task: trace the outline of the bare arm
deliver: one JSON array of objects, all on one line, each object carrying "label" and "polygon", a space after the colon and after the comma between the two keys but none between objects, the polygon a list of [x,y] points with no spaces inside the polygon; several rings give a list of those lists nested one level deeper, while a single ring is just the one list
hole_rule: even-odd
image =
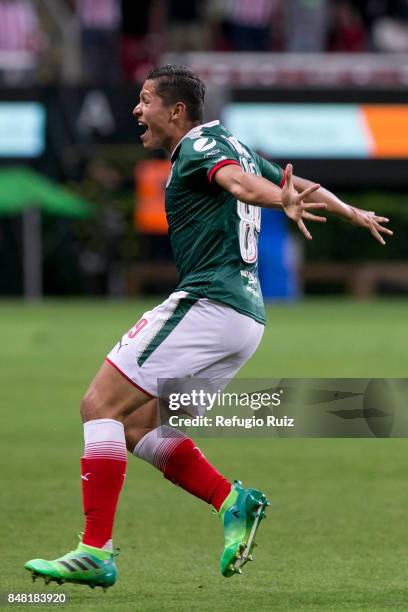
[{"label": "bare arm", "polygon": [[[325,188],[320,186],[320,187],[314,194],[314,200],[326,203],[327,209],[326,207],[327,212],[331,213],[347,221],[351,222],[353,218],[352,207],[343,202],[334,194]],[[297,176],[293,176],[294,185],[296,190],[299,192],[303,191],[313,184],[311,181]]]},{"label": "bare arm", "polygon": [[221,188],[229,192],[238,200],[245,203],[267,208],[282,209],[282,192],[281,188],[260,176],[245,172],[241,166],[233,164],[221,167],[216,173],[214,180]]},{"label": "bare arm", "polygon": [[303,191],[299,193],[294,189],[292,178],[292,165],[288,166],[286,170],[286,181],[283,189],[260,176],[245,172],[239,165],[227,165],[220,168],[216,173],[214,179],[219,186],[230,193],[238,200],[247,204],[268,208],[283,209],[286,215],[296,223],[306,238],[311,239],[311,235],[304,224],[303,219],[324,222],[325,218],[311,214],[309,210],[326,208],[325,203],[305,203],[304,200],[320,187],[312,183]]},{"label": "bare arm", "polygon": [[[391,235],[394,233],[389,229],[381,225],[389,221],[386,217],[377,216],[374,211],[366,211],[352,206],[345,203],[334,194],[323,187],[321,187],[313,193],[313,201],[318,202],[322,202],[326,204],[326,210],[330,213],[356,226],[368,229],[373,236],[380,244],[385,245],[385,242],[380,233]],[[295,188],[299,193],[302,192],[313,184],[310,180],[295,176],[293,178]],[[304,200],[307,201],[311,197],[307,195]]]}]

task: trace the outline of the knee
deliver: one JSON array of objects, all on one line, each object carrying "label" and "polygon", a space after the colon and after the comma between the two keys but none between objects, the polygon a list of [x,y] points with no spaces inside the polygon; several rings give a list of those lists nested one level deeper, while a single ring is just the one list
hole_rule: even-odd
[{"label": "knee", "polygon": [[126,411],[126,406],[123,405],[123,402],[114,401],[109,397],[104,396],[97,387],[92,384],[83,397],[80,404],[80,412],[82,420],[84,423],[91,420],[102,419],[111,419],[121,421],[123,421]]}]

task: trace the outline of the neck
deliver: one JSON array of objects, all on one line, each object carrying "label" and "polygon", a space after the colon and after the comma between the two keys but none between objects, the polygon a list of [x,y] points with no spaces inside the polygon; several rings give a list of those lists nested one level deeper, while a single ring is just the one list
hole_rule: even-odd
[{"label": "neck", "polygon": [[165,148],[168,153],[172,153],[172,152],[183,137],[193,128],[201,124],[201,121],[195,121],[193,122],[186,122],[181,126],[177,128],[169,139],[168,143],[167,143]]}]

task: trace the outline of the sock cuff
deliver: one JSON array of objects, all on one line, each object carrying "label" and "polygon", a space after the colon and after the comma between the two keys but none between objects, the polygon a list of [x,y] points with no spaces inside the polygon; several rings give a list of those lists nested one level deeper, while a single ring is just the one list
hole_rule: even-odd
[{"label": "sock cuff", "polygon": [[123,423],[112,419],[98,419],[84,423],[84,458],[91,459],[100,459],[107,458],[127,461],[127,454],[126,443]]},{"label": "sock cuff", "polygon": [[179,444],[189,439],[184,433],[176,429],[166,425],[162,425],[152,430],[142,438],[134,448],[133,454],[153,465],[162,472],[167,460]]},{"label": "sock cuff", "polygon": [[84,441],[85,445],[108,441],[125,443],[124,427],[122,422],[111,419],[96,419],[84,423]]}]

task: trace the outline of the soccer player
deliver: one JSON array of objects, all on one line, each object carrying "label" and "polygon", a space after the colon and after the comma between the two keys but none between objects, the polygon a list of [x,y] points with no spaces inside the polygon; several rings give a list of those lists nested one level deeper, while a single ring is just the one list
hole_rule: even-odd
[{"label": "soccer player", "polygon": [[254,488],[246,488],[237,480],[233,484],[212,466],[189,437],[165,424],[157,424],[153,399],[159,396],[158,379],[181,379],[192,377],[214,381],[232,378],[255,351],[262,337],[265,322],[263,302],[257,274],[257,244],[260,227],[260,207],[280,208],[296,223],[305,237],[312,238],[303,221],[325,222],[315,211],[323,209],[369,231],[383,245],[382,234],[392,234],[383,224],[389,220],[344,204],[330,192],[308,181],[293,176],[291,164],[283,171],[276,163],[269,163],[236,138],[217,121],[203,124],[204,83],[185,67],[170,65],[150,71],[140,94],[140,101],[132,112],[144,130],[141,137],[144,148],[163,149],[171,154],[172,167],[166,186],[166,210],[170,236],[179,275],[179,285],[166,301],[144,315],[111,351],[92,382],[81,404],[85,443],[81,474],[85,528],[77,549],[53,561],[34,559],[25,564],[35,578],[40,574],[46,581],[71,582],[106,588],[116,583],[116,566],[112,544],[112,531],[117,504],[126,473],[127,450],[161,470],[165,478],[212,505],[222,521],[225,542],[220,565],[225,578],[241,572],[241,568],[251,557],[255,535],[269,501],[264,493]]}]

